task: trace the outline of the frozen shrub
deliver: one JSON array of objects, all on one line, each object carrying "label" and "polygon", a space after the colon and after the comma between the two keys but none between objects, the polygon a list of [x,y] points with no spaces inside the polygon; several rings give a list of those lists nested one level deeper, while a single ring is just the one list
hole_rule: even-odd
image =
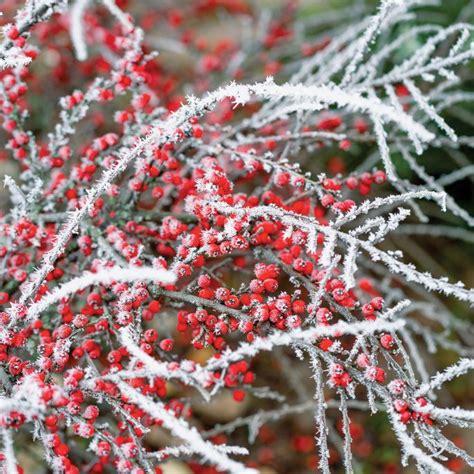
[{"label": "frozen shrub", "polygon": [[[315,438],[293,432],[291,449],[309,456],[307,469],[329,473],[340,459],[347,473],[357,469],[364,452],[362,424],[352,420],[354,412],[383,413],[399,444],[402,465],[413,462],[421,473],[443,473],[474,465],[474,459],[452,440],[446,425],[473,429],[474,411],[437,404],[436,390],[474,368],[472,326],[453,315],[449,301],[468,307],[474,303],[474,292],[463,284],[423,271],[385,240],[391,233],[416,234],[428,239],[441,235],[472,242],[473,217],[443,189],[474,172],[462,150],[473,146],[472,138],[456,131],[444,112],[473,99],[463,88],[461,69],[473,58],[472,27],[467,22],[442,26],[421,21],[437,6],[433,0],[383,0],[374,12],[362,5],[317,16],[300,12],[295,1],[268,12],[245,0],[176,2],[28,0],[25,4],[4,1],[3,36],[0,45],[0,115],[3,128],[1,158],[17,166],[18,174],[3,178],[10,198],[0,219],[0,431],[3,442],[2,473],[21,472],[27,446],[33,446],[38,464],[55,473],[160,473],[167,458],[178,458],[196,473],[251,473],[276,462],[271,448],[253,449],[256,441],[268,442],[267,424],[313,412]],[[224,423],[210,425],[195,407],[214,403],[224,393],[241,405],[251,397],[264,400],[263,407]],[[456,170],[438,179],[418,159],[435,149],[456,157]],[[441,347],[458,353],[458,362],[437,373],[432,357]],[[215,14],[227,22],[218,39],[207,37],[199,24]],[[442,224],[443,214],[451,216],[452,226]],[[167,432],[157,444],[155,432]]]}]

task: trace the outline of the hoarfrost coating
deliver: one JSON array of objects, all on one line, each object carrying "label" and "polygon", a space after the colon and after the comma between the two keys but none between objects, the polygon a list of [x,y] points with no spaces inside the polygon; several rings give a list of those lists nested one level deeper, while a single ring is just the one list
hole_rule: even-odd
[{"label": "hoarfrost coating", "polygon": [[[183,469],[201,472],[255,473],[270,467],[278,472],[360,472],[364,457],[377,472],[395,468],[393,463],[377,460],[367,419],[380,412],[397,442],[401,466],[412,464],[422,473],[443,473],[474,465],[474,459],[453,434],[457,428],[474,428],[474,414],[453,396],[443,399],[450,385],[474,369],[474,329],[466,315],[474,302],[474,291],[459,280],[461,272],[444,276],[443,255],[431,255],[435,241],[455,246],[474,242],[474,219],[460,190],[473,183],[471,92],[466,81],[473,57],[472,2],[451,16],[445,4],[432,0],[382,0],[374,12],[362,1],[333,11],[302,10],[291,0],[269,9],[247,0],[159,3],[80,0],[28,0],[23,3],[8,0],[2,5],[0,55],[1,168],[7,201],[0,215],[0,417],[2,473],[31,472],[31,463],[56,473],[111,472],[142,474],[166,472],[166,462],[174,458]],[[284,449],[272,447],[272,425],[289,432]],[[314,430],[300,432],[300,415],[313,411]],[[209,23],[227,21],[220,26],[217,39],[203,31]],[[441,365],[439,354],[447,350],[453,363]]]}]

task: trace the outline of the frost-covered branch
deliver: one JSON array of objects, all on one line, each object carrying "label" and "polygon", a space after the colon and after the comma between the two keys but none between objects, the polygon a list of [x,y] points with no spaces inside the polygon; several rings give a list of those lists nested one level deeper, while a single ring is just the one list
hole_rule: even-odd
[{"label": "frost-covered branch", "polygon": [[108,286],[116,282],[138,282],[149,281],[155,283],[168,284],[172,283],[176,280],[176,276],[173,272],[149,267],[137,267],[119,268],[115,267],[113,268],[100,270],[96,273],[86,273],[81,276],[63,284],[50,293],[31,305],[28,312],[28,318],[32,320],[36,319],[45,310],[52,305],[71,295],[76,294],[89,286],[98,285],[104,285]]},{"label": "frost-covered branch", "polygon": [[122,383],[119,385],[121,390],[130,400],[134,402],[149,414],[159,419],[163,422],[163,426],[170,430],[173,435],[186,442],[193,451],[201,456],[205,460],[215,463],[221,469],[228,472],[238,474],[236,473],[254,474],[256,471],[230,459],[222,451],[217,449],[209,442],[203,439],[195,428],[189,427],[185,421],[175,417],[159,402],[154,402],[126,384]]},{"label": "frost-covered branch", "polygon": [[470,370],[474,370],[474,359],[463,358],[459,360],[456,364],[452,365],[442,372],[439,372],[434,376],[430,379],[429,383],[424,384],[420,387],[416,393],[417,396],[422,396],[430,391],[438,388],[446,382],[450,381],[465,374]]}]

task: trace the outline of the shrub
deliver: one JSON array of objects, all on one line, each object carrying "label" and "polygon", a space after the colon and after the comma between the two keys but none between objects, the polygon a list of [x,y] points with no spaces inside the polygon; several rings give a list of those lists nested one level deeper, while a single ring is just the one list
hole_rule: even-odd
[{"label": "shrub", "polygon": [[[469,23],[436,24],[422,19],[445,12],[430,0],[383,0],[374,12],[361,4],[320,15],[290,2],[267,13],[245,1],[205,0],[148,6],[140,2],[27,0],[23,7],[7,0],[0,51],[0,101],[4,144],[3,163],[16,177],[4,176],[10,200],[1,218],[0,409],[3,472],[22,472],[21,459],[35,458],[53,473],[105,472],[136,473],[170,472],[168,458],[178,458],[194,472],[256,472],[271,464],[280,472],[335,471],[340,458],[347,472],[360,471],[360,462],[372,449],[361,421],[380,416],[397,438],[403,467],[411,460],[421,472],[451,472],[474,462],[453,437],[449,426],[473,428],[473,411],[437,403],[435,391],[474,368],[472,325],[455,315],[474,302],[473,290],[410,263],[390,235],[416,236],[423,245],[440,236],[472,242],[473,217],[443,188],[469,178],[473,170],[464,152],[474,141],[464,133],[473,119],[463,104],[473,99],[462,85],[474,53]],[[315,437],[282,424],[290,433],[282,449],[295,452],[294,467],[279,461],[269,425],[313,413]],[[257,400],[247,414],[240,408],[223,423],[202,413],[230,395],[223,411]],[[458,354],[449,367],[436,373],[438,350]],[[448,163],[441,178],[431,161]],[[205,29],[218,17],[222,24],[213,34]]]}]

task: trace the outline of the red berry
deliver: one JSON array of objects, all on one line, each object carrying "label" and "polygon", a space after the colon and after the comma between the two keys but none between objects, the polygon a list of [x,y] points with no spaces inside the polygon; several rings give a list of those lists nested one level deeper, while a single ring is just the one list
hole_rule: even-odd
[{"label": "red berry", "polygon": [[174,343],[172,339],[164,339],[159,344],[161,349],[168,352],[169,351],[170,351],[173,349]]},{"label": "red berry", "polygon": [[385,334],[380,337],[381,346],[382,345],[385,349],[389,350],[394,348],[395,342],[394,338],[389,334]]},{"label": "red berry", "polygon": [[8,303],[9,301],[9,297],[8,293],[4,292],[0,292],[0,304],[3,305]]},{"label": "red berry", "polygon": [[234,390],[233,393],[233,399],[238,402],[242,402],[244,400],[245,396],[245,392],[242,390]]}]

